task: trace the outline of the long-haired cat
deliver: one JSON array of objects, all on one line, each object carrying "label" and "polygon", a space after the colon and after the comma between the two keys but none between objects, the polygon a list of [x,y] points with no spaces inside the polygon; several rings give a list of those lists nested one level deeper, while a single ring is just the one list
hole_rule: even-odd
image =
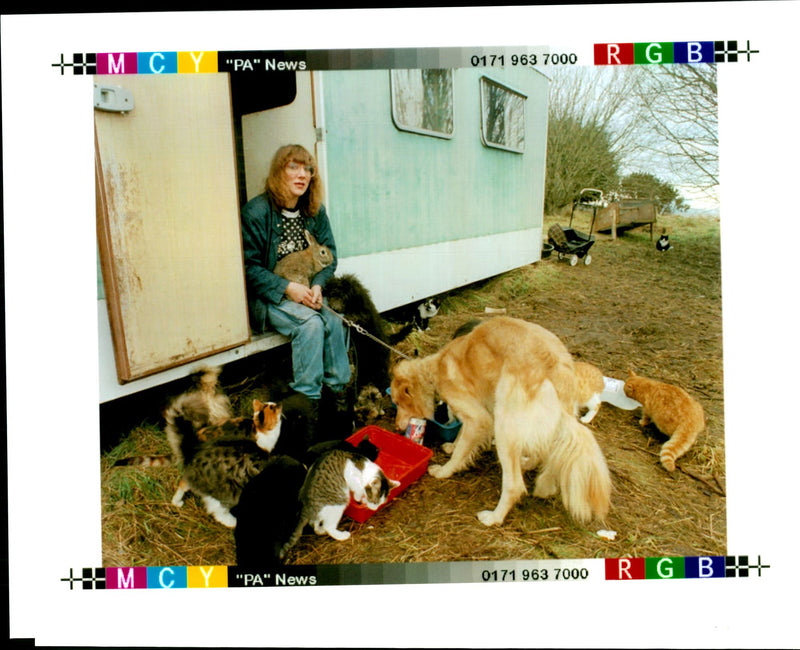
[{"label": "long-haired cat", "polygon": [[578,407],[587,409],[586,413],[580,417],[580,421],[585,424],[591,422],[599,410],[601,403],[601,394],[605,388],[605,384],[602,372],[595,366],[586,362],[576,361],[574,364],[577,383]]},{"label": "long-haired cat", "polygon": [[248,425],[244,422],[232,427],[233,433],[208,438],[204,441],[199,439],[189,421],[180,416],[174,419],[175,436],[183,457],[183,469],[181,478],[172,500],[173,506],[182,507],[186,492],[191,491],[200,496],[208,513],[224,525],[232,528],[236,526],[236,519],[229,509],[237,504],[244,486],[263,470],[270,458],[270,453],[280,435],[281,417],[281,406],[271,402],[263,404],[254,399],[254,406],[261,405]]},{"label": "long-haired cat", "polygon": [[[223,392],[219,383],[220,367],[214,367],[204,366],[194,375],[195,387],[174,398],[163,412],[168,440],[171,434],[171,424],[175,418],[180,416],[189,421],[195,431],[207,426],[222,424],[233,416],[230,400]],[[181,463],[180,450],[170,442],[171,447],[176,455],[172,460],[176,463]]]},{"label": "long-haired cat", "polygon": [[273,454],[266,463],[263,469],[244,486],[237,504],[230,509],[236,520],[234,538],[236,546],[236,564],[241,567],[264,567],[281,563],[281,550],[291,537],[297,527],[301,510],[299,492],[306,475],[306,467],[291,456]]},{"label": "long-haired cat", "polygon": [[353,273],[333,276],[326,284],[325,291],[329,307],[379,340],[380,343],[357,331],[351,333],[351,349],[355,358],[355,371],[353,378],[357,393],[366,385],[372,385],[383,391],[389,384],[389,373],[390,351],[387,346],[394,346],[408,336],[413,328],[413,323],[407,323],[396,332],[391,332],[389,327],[378,311],[367,288]]},{"label": "long-haired cat", "polygon": [[642,404],[642,417],[639,424],[644,427],[651,422],[663,433],[671,437],[663,444],[660,454],[660,460],[663,467],[669,471],[675,471],[675,461],[687,452],[705,427],[705,418],[702,406],[682,388],[638,375],[631,370],[623,388],[626,395]]},{"label": "long-haired cat", "polygon": [[351,498],[375,511],[386,502],[390,490],[399,486],[400,482],[388,478],[377,464],[355,451],[333,449],[322,454],[310,468],[300,491],[302,510],[298,525],[294,533],[282,550],[281,557],[297,542],[307,524],[311,524],[318,535],[327,534],[342,542],[350,537],[350,532],[337,529],[339,522]]}]

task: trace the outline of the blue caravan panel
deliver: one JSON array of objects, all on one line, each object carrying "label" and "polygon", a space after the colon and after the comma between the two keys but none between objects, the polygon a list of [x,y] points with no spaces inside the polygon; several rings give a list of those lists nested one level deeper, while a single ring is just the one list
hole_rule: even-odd
[{"label": "blue caravan panel", "polygon": [[[445,139],[398,128],[392,118],[390,70],[329,71],[323,74],[325,145],[327,156],[328,205],[342,257],[359,256],[540,228],[542,222],[546,140],[548,79],[536,71],[527,69],[458,69],[453,71],[453,126]],[[524,148],[521,153],[487,146],[482,139],[481,89],[487,79],[524,97]]]}]

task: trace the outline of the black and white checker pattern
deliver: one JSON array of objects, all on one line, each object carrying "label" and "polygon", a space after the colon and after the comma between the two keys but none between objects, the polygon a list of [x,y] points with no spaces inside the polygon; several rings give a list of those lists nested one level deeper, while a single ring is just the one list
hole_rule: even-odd
[{"label": "black and white checker pattern", "polygon": [[725,577],[750,577],[750,570],[755,570],[760,578],[762,570],[770,566],[762,564],[760,555],[759,554],[757,564],[750,564],[749,560],[749,556],[726,556],[725,561]]},{"label": "black and white checker pattern", "polygon": [[716,63],[733,62],[738,62],[740,54],[746,58],[746,62],[750,62],[752,54],[758,53],[758,50],[752,50],[748,39],[745,49],[740,49],[736,40],[728,41],[714,41],[714,57]]},{"label": "black and white checker pattern", "polygon": [[97,62],[96,53],[73,53],[71,62],[65,61],[64,53],[60,55],[60,61],[51,65],[60,69],[62,77],[65,73],[66,69],[71,68],[73,75],[93,75],[97,73]]},{"label": "black and white checker pattern", "polygon": [[75,587],[76,583],[84,590],[102,590],[106,589],[106,572],[105,568],[83,568],[78,576],[75,575],[73,569],[70,568],[69,577],[60,579],[63,582],[68,582],[72,591]]}]

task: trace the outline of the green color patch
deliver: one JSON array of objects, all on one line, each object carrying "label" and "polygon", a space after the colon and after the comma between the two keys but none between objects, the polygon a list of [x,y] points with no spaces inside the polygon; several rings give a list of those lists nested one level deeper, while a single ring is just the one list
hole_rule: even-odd
[{"label": "green color patch", "polygon": [[674,50],[672,42],[664,42],[660,43],[634,43],[634,56],[636,64],[666,64],[674,62]]},{"label": "green color patch", "polygon": [[685,577],[685,565],[684,558],[680,557],[665,557],[661,558],[646,558],[645,563],[645,575],[646,579],[681,579]]}]

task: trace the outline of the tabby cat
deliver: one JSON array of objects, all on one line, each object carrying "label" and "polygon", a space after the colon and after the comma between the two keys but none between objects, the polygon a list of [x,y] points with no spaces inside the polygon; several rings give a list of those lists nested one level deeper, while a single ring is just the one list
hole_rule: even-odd
[{"label": "tabby cat", "polygon": [[652,422],[659,430],[671,438],[661,447],[660,458],[662,466],[669,471],[675,471],[675,461],[687,452],[705,427],[705,418],[702,406],[683,389],[676,386],[640,376],[631,370],[623,388],[626,395],[642,404],[642,417],[639,424],[643,427]]},{"label": "tabby cat", "polygon": [[386,502],[390,490],[399,486],[400,482],[388,478],[377,464],[355,451],[347,451],[343,449],[333,449],[322,454],[310,468],[300,492],[302,511],[296,530],[281,552],[281,558],[297,542],[307,524],[311,524],[318,535],[326,534],[342,542],[350,537],[350,532],[337,529],[339,522],[350,500],[351,493],[354,500],[376,510]]},{"label": "tabby cat", "polygon": [[[174,419],[174,437],[183,457],[183,473],[172,500],[173,505],[181,507],[186,492],[191,491],[201,496],[208,513],[224,525],[232,528],[236,526],[236,517],[230,513],[230,508],[238,502],[242,490],[249,480],[261,472],[266,465],[280,432],[281,418],[281,406],[274,403],[263,403],[254,399],[254,415],[252,420],[243,419],[230,425],[227,434],[219,435],[220,429],[194,431],[189,420],[179,416]],[[226,425],[221,425],[223,433]],[[200,440],[201,435],[207,439]]]},{"label": "tabby cat", "polygon": [[574,364],[578,387],[578,403],[579,407],[586,408],[587,412],[579,418],[582,423],[589,423],[596,416],[601,404],[601,394],[605,388],[605,384],[602,372],[596,367],[590,363],[576,361]]}]

